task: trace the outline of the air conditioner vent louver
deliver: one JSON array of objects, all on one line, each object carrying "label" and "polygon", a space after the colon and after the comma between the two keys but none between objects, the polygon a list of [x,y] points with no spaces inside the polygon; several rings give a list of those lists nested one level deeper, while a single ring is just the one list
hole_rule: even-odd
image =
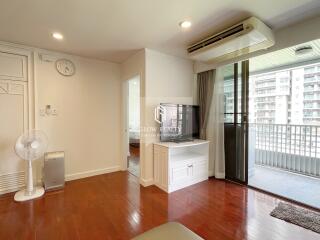
[{"label": "air conditioner vent louver", "polygon": [[273,46],[275,42],[272,30],[266,25],[258,19],[254,17],[251,17],[225,30],[202,40],[188,47],[187,51],[191,59],[208,63],[214,63],[221,62],[241,56],[246,54]]},{"label": "air conditioner vent louver", "polygon": [[16,191],[20,189],[25,186],[25,173],[24,171],[20,171],[20,172],[5,174],[0,175],[0,195],[6,193]]},{"label": "air conditioner vent louver", "polygon": [[200,42],[195,45],[192,46],[187,49],[189,53],[191,53],[199,49],[214,43],[220,41],[220,40],[228,37],[240,32],[244,30],[244,28],[243,24],[239,25],[238,25],[219,34],[207,39]]}]

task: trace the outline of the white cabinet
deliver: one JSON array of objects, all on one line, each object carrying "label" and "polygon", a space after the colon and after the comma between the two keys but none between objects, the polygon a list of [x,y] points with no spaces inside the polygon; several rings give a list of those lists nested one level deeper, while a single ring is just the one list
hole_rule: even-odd
[{"label": "white cabinet", "polygon": [[154,143],[154,181],[155,185],[169,193],[191,185],[208,179],[208,160],[209,142],[202,140],[195,140],[191,142],[177,143]]}]

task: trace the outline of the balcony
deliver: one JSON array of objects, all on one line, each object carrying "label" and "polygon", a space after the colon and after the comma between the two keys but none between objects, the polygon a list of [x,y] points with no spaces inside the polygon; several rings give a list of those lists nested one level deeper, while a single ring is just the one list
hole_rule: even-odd
[{"label": "balcony", "polygon": [[259,92],[261,91],[256,91],[256,97],[266,97],[275,96],[276,94],[276,92],[274,91],[269,91],[265,92],[267,91]]},{"label": "balcony", "polygon": [[305,104],[303,109],[305,110],[303,111],[312,111],[320,109],[320,105],[318,104],[312,105],[314,104]]},{"label": "balcony", "polygon": [[268,107],[258,108],[257,106],[256,111],[259,112],[264,112],[268,111],[271,112],[275,111],[275,107]]},{"label": "balcony", "polygon": [[320,96],[318,95],[305,95],[303,100],[304,102],[315,101],[320,101]]},{"label": "balcony", "polygon": [[305,77],[304,80],[304,84],[306,85],[312,83],[318,83],[319,81],[319,77],[314,76],[312,77]]},{"label": "balcony", "polygon": [[255,81],[257,83],[266,83],[266,82],[270,83],[274,83],[276,82],[276,78],[274,74],[273,76],[265,76],[256,78]]},{"label": "balcony", "polygon": [[255,88],[258,89],[275,89],[276,88],[276,84],[275,83],[271,84],[267,84],[263,83],[264,84],[257,84]]},{"label": "balcony", "polygon": [[320,192],[320,126],[312,125],[297,125],[275,124],[249,124],[249,185],[307,204],[315,207],[320,208],[320,194],[315,194],[316,190]]},{"label": "balcony", "polygon": [[256,98],[255,103],[260,104],[275,104],[275,100],[276,102],[275,98],[265,99],[267,98],[263,97],[257,96],[257,100]]}]

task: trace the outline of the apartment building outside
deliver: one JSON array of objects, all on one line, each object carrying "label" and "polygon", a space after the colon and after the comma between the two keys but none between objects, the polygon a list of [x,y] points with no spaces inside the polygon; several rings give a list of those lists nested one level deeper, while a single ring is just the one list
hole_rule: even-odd
[{"label": "apartment building outside", "polygon": [[[282,69],[277,71],[273,71],[256,74],[251,72],[249,87],[249,121],[252,123],[279,124],[300,125],[320,125],[320,62],[306,65],[301,65],[298,67]],[[230,77],[225,79],[224,83],[225,107],[225,112],[233,112],[233,104],[234,92],[233,81]],[[233,122],[233,116],[227,114],[225,117],[226,122]],[[239,103],[241,102],[239,98]]]}]

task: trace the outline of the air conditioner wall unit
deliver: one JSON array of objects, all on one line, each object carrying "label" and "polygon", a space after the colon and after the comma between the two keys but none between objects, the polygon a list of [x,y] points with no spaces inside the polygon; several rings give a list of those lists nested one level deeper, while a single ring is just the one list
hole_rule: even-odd
[{"label": "air conditioner wall unit", "polygon": [[273,33],[271,29],[261,21],[254,17],[250,17],[242,22],[235,25],[223,31],[213,35],[190,46],[187,50],[191,59],[196,60],[203,62],[210,63],[214,63],[224,61],[230,59],[262,49],[266,49],[274,45],[275,42]]}]

